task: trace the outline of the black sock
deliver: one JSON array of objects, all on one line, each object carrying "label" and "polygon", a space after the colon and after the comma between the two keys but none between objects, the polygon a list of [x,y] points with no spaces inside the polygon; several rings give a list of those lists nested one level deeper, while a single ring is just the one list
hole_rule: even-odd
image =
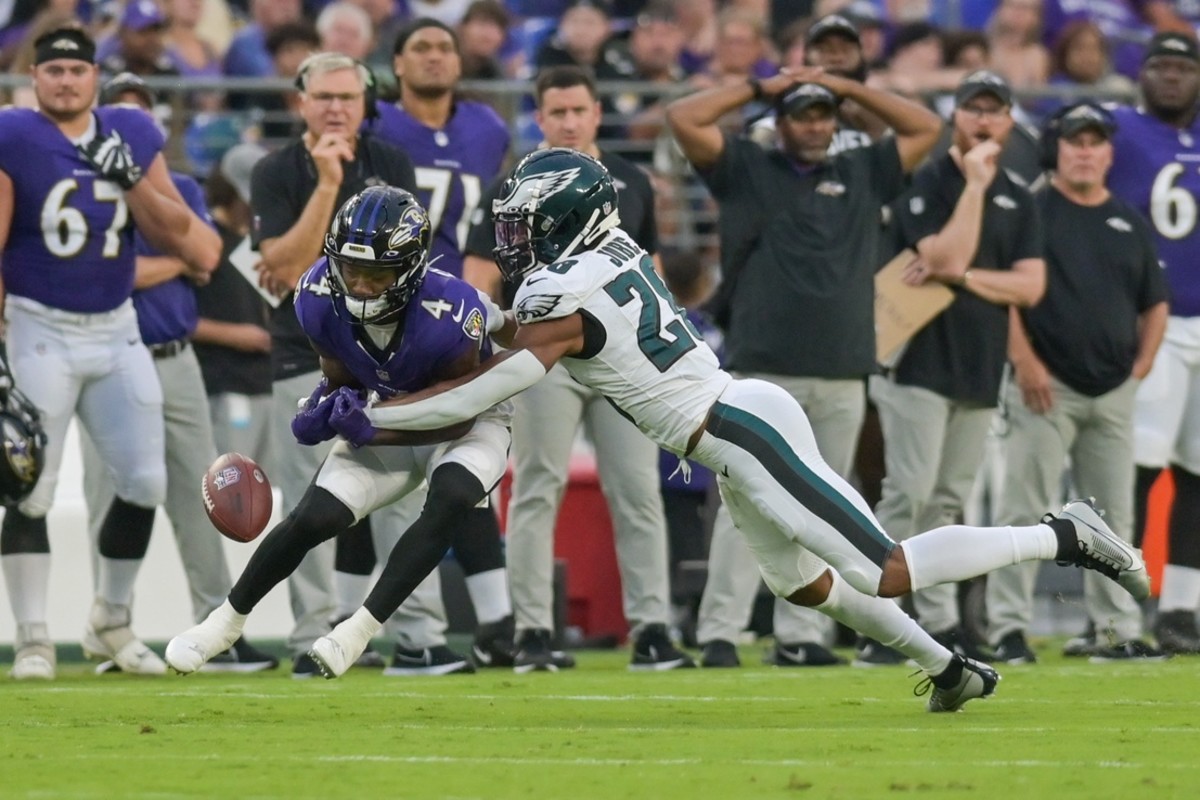
[{"label": "black sock", "polygon": [[1077,535],[1074,524],[1070,521],[1065,519],[1055,518],[1045,521],[1055,532],[1058,542],[1058,549],[1054,560],[1061,564],[1073,563],[1079,554]]},{"label": "black sock", "polygon": [[931,676],[932,683],[940,689],[952,689],[961,681],[964,664],[962,657],[955,655],[946,669],[936,676]]},{"label": "black sock", "polygon": [[1170,517],[1169,526],[1168,563],[1200,570],[1200,535],[1196,535],[1200,527],[1200,475],[1188,471],[1173,465],[1171,469],[1175,484],[1175,498]]},{"label": "black sock", "polygon": [[101,556],[114,559],[137,560],[144,558],[151,537],[156,509],[139,506],[128,502],[119,497],[115,497],[102,523],[98,539],[98,548]]},{"label": "black sock", "polygon": [[1134,507],[1135,515],[1133,534],[1134,538],[1133,545],[1140,548],[1144,539],[1148,513],[1149,495],[1154,484],[1162,473],[1162,468],[1136,466]]}]

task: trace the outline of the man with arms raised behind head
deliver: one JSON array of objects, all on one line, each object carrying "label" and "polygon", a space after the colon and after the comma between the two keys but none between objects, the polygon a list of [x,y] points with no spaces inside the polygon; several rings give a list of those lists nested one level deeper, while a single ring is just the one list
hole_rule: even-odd
[{"label": "man with arms raised behind head", "polygon": [[55,653],[45,624],[50,558],[45,517],[53,502],[68,424],[77,413],[115,480],[116,495],[101,524],[99,577],[83,643],[86,654],[115,662],[124,671],[155,675],[166,670],[163,662],[130,631],[130,608],[135,580],[151,534],[156,507],[163,502],[166,482],[161,393],[151,356],[142,343],[131,299],[134,279],[133,225],[152,245],[187,260],[196,258],[189,232],[193,224],[204,225],[191,214],[172,183],[162,153],[163,135],[140,109],[112,107],[93,110],[98,84],[94,42],[81,30],[63,27],[37,39],[32,77],[39,108],[0,110],[0,232],[8,351],[15,380],[42,413],[48,439],[45,468],[30,498],[6,511],[0,535],[0,558],[18,631],[13,677],[50,679],[55,676]]}]

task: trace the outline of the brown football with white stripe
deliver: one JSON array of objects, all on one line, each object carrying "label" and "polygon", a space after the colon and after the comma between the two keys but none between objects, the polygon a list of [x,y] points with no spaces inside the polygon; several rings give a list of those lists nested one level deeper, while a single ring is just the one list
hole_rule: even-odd
[{"label": "brown football with white stripe", "polygon": [[262,468],[251,459],[238,453],[227,453],[221,456],[209,467],[202,480],[202,494],[205,509],[214,526],[225,536],[238,542],[249,542],[261,534],[270,520],[273,506],[273,497],[270,484]]}]

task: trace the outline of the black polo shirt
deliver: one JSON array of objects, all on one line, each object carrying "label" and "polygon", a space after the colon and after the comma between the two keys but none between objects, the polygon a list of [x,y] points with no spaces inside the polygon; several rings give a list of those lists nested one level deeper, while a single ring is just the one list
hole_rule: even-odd
[{"label": "black polo shirt", "polygon": [[[209,283],[195,289],[199,316],[221,322],[252,324],[265,328],[268,324],[270,307],[241,273],[228,261],[229,255],[243,242],[244,236],[217,221],[216,226],[222,240],[222,258]],[[228,392],[251,395],[269,394],[271,390],[271,357],[269,353],[257,353],[238,350],[228,346],[196,342],[194,346],[208,395]]]},{"label": "black polo shirt", "polygon": [[[621,222],[620,226],[640,246],[652,255],[657,253],[659,245],[652,187],[646,174],[634,164],[619,155],[601,151],[599,160],[609,171],[618,194],[618,208]],[[487,187],[474,214],[464,253],[494,261],[495,236],[491,202],[498,197],[500,188],[511,172],[502,176]],[[503,306],[509,309],[519,284],[506,281],[503,286]]]},{"label": "black polo shirt", "polygon": [[[262,158],[255,166],[251,178],[251,205],[254,216],[252,239],[256,249],[262,240],[283,236],[298,221],[317,184],[317,168],[301,138]],[[344,176],[338,194],[334,211],[352,196],[370,186],[389,185],[417,192],[414,168],[407,154],[399,148],[366,134],[358,138],[355,161],[343,164]],[[319,360],[296,318],[290,292],[274,311],[271,320],[273,380],[280,380],[319,369]]]},{"label": "black polo shirt", "polygon": [[[1007,355],[1008,307],[988,302],[965,289],[954,288],[956,297],[949,307],[912,338],[894,372],[897,383],[926,388],[952,400],[987,407],[996,405]],[[971,269],[1009,270],[1017,260],[1043,256],[1042,228],[1031,194],[1018,177],[1001,168],[986,193],[978,248],[971,261]],[[915,174],[912,188],[892,205],[894,224],[904,246],[913,247],[924,237],[938,233],[948,222],[965,186],[964,176],[948,154],[925,165]]]},{"label": "black polo shirt", "polygon": [[746,139],[726,137],[723,153],[714,168],[699,173],[720,205],[719,226],[722,271],[729,303],[726,340],[727,363],[733,370],[836,379],[861,378],[875,370],[873,276],[880,263],[880,207],[903,190],[905,176],[894,137],[843,152],[818,165],[803,167],[779,150],[768,151]]},{"label": "black polo shirt", "polygon": [[1138,348],[1138,315],[1167,298],[1167,289],[1151,232],[1138,211],[1115,196],[1099,206],[1082,206],[1067,199],[1056,189],[1048,185],[1035,195],[1036,206],[1046,233],[1047,291],[1038,306],[1020,312],[1034,350],[1054,376],[1079,393],[1096,397],[1115,389],[1129,379]]}]

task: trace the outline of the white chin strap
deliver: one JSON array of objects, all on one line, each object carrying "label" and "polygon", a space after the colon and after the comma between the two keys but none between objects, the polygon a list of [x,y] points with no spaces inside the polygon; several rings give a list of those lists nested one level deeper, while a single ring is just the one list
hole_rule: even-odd
[{"label": "white chin strap", "polygon": [[366,323],[385,313],[390,309],[383,296],[364,301],[345,295],[345,307],[350,314],[360,321]]},{"label": "white chin strap", "polygon": [[598,207],[593,212],[587,223],[583,227],[579,235],[573,239],[564,251],[558,257],[558,261],[567,258],[582,245],[592,245],[611,229],[620,224],[619,213],[615,210],[609,214],[597,223],[597,219],[602,212]]}]

